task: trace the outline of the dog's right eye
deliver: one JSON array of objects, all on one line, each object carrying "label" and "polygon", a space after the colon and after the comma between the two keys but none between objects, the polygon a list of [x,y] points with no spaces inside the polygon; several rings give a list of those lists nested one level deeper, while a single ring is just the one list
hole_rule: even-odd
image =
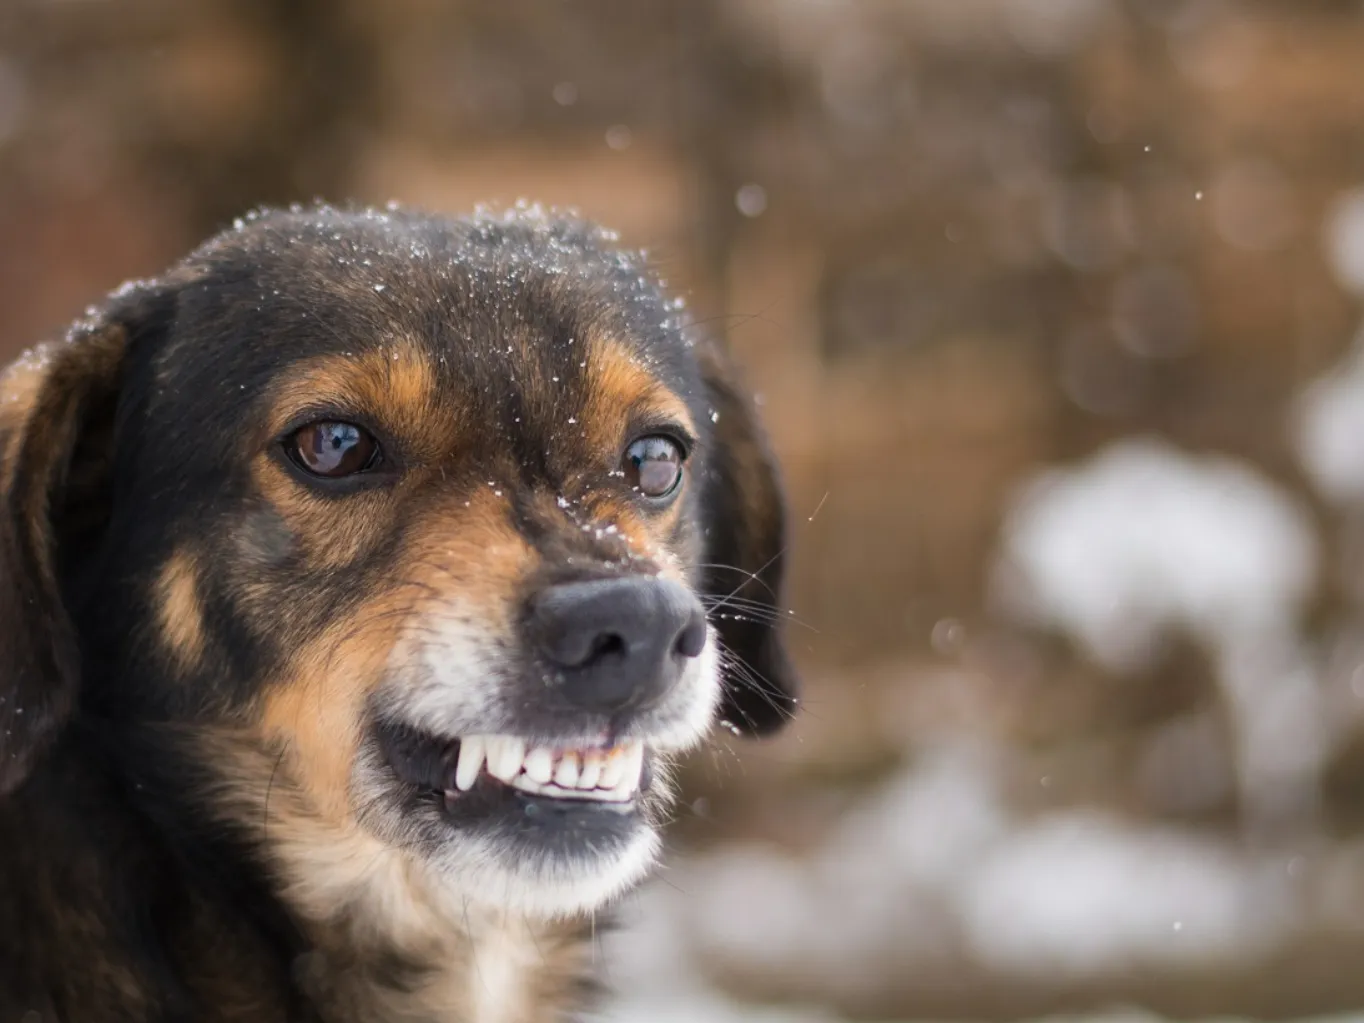
[{"label": "dog's right eye", "polygon": [[285,439],[284,448],[291,460],[303,470],[313,475],[326,478],[340,478],[373,469],[379,463],[380,451],[377,440],[367,431],[352,423],[333,421],[318,421],[302,427]]}]

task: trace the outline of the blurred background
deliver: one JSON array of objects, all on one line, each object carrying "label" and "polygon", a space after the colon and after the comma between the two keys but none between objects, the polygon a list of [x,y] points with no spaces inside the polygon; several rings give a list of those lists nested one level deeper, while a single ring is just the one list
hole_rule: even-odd
[{"label": "blurred background", "polygon": [[1364,4],[1356,0],[205,0],[1,0],[0,18],[0,358],[51,334],[124,278],[152,274],[256,204],[346,198],[454,210],[524,198],[579,208],[648,250],[702,328],[727,337],[758,391],[788,477],[794,519],[789,634],[809,687],[801,721],[774,743],[720,742],[690,763],[666,871],[628,904],[605,960],[619,994],[606,1013],[621,1023],[1248,1016],[1298,1018],[1364,1010],[1364,518]]}]

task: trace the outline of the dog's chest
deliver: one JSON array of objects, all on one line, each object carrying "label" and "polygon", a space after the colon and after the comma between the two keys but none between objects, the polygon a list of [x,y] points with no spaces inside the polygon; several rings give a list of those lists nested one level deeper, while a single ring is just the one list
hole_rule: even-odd
[{"label": "dog's chest", "polygon": [[535,971],[523,948],[498,935],[446,963],[430,961],[421,966],[389,963],[376,969],[373,961],[360,962],[347,956],[314,952],[299,962],[299,981],[327,1023],[466,1023],[527,1023],[556,1017],[547,1005],[537,1004]]},{"label": "dog's chest", "polygon": [[536,1023],[563,1018],[586,961],[576,930],[532,923],[517,915],[450,906],[439,894],[413,885],[410,874],[402,878],[381,872],[362,887],[365,895],[318,933],[319,947],[298,962],[296,977],[327,1023],[455,1023]]},{"label": "dog's chest", "polygon": [[513,1023],[532,1018],[534,1014],[527,1011],[530,973],[525,945],[504,928],[490,934],[473,948],[471,966],[467,980],[468,998],[471,1023]]}]

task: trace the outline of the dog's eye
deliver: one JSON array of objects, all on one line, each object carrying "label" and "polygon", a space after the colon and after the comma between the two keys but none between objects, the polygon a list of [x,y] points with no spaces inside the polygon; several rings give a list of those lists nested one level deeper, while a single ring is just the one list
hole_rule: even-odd
[{"label": "dog's eye", "polygon": [[294,432],[285,442],[285,449],[292,460],[304,470],[316,476],[335,478],[351,475],[373,468],[379,458],[379,446],[374,437],[362,428],[350,423],[334,421],[319,421],[307,425]]},{"label": "dog's eye", "polygon": [[682,478],[684,454],[679,445],[668,437],[657,435],[638,439],[627,448],[622,465],[623,475],[630,486],[647,497],[657,499],[669,496],[676,490]]}]

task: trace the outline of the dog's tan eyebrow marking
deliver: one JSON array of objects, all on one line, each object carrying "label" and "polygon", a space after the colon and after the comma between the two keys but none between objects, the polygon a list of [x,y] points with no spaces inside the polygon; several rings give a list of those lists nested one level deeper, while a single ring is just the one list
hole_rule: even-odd
[{"label": "dog's tan eyebrow marking", "polygon": [[585,436],[593,449],[608,452],[628,441],[624,433],[631,419],[644,417],[674,422],[694,436],[696,427],[685,402],[646,368],[630,347],[608,336],[599,335],[590,340],[587,358],[589,396],[583,411],[583,425]]},{"label": "dog's tan eyebrow marking", "polygon": [[298,416],[300,410],[333,408],[353,411],[386,428],[423,453],[439,451],[442,441],[448,441],[454,427],[454,409],[439,400],[437,375],[429,354],[415,341],[398,338],[359,352],[322,355],[286,369],[271,391],[268,419],[272,436],[281,432]]},{"label": "dog's tan eyebrow marking", "polygon": [[179,550],[174,553],[161,570],[156,583],[157,612],[162,636],[171,655],[182,668],[192,667],[200,662],[204,654],[205,642],[203,608],[198,589],[197,574],[194,559],[187,551]]}]

